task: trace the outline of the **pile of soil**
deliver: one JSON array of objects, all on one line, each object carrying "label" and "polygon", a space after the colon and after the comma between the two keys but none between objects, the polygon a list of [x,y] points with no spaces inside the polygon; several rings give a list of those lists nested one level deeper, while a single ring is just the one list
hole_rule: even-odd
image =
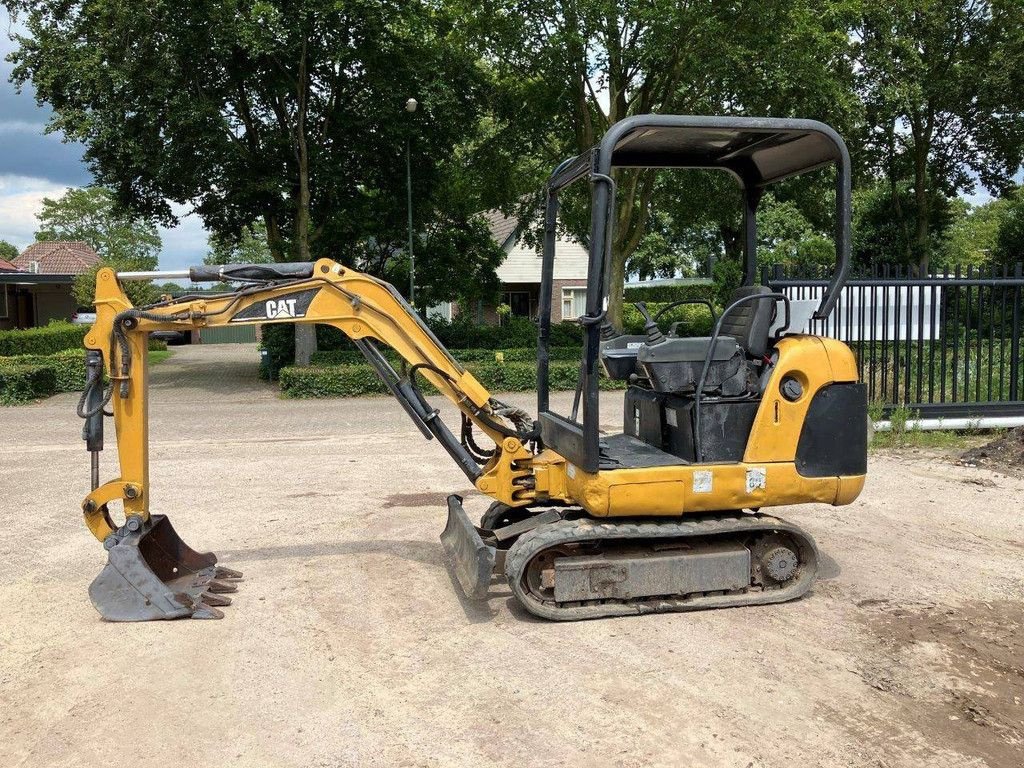
[{"label": "pile of soil", "polygon": [[1019,474],[1024,472],[1024,427],[1018,427],[1004,435],[984,445],[970,449],[960,456],[960,464],[967,466],[979,466]]}]

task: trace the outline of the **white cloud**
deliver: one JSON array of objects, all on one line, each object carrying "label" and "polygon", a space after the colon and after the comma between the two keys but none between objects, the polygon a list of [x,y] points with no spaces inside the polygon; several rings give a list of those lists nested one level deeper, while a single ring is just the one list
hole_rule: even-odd
[{"label": "white cloud", "polygon": [[[41,209],[43,198],[60,198],[69,187],[39,178],[0,174],[0,240],[6,240],[23,249],[34,241],[38,223],[36,216]],[[159,269],[177,269],[200,264],[207,253],[207,233],[198,217],[186,206],[176,205],[172,208],[180,220],[179,226],[172,228],[160,227],[159,232],[162,239],[162,250],[159,261]]]},{"label": "white cloud", "polygon": [[66,186],[36,178],[8,175],[0,175],[0,240],[6,240],[22,248],[34,241],[34,234],[38,226],[36,215],[41,209],[43,197],[59,197],[67,190]]},{"label": "white cloud", "polygon": [[179,270],[187,267],[201,264],[208,251],[207,233],[197,215],[189,213],[190,208],[186,206],[172,205],[173,213],[179,217],[180,223],[176,228],[159,228],[163,246],[158,267],[163,270]]}]

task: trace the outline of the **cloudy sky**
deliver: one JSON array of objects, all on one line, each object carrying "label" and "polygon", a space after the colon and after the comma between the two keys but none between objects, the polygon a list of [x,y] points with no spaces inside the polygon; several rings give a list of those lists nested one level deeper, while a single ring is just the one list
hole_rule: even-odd
[{"label": "cloudy sky", "polygon": [[[33,241],[38,224],[36,217],[44,197],[58,198],[67,188],[83,186],[91,182],[91,176],[81,159],[81,145],[63,143],[59,135],[44,135],[44,128],[50,113],[48,109],[38,107],[30,88],[19,94],[9,81],[12,65],[4,59],[16,46],[8,37],[16,28],[11,23],[6,10],[0,7],[0,238],[23,248]],[[196,216],[185,216],[175,229],[161,229],[163,248],[160,258],[160,269],[177,269],[201,262],[206,252],[206,234]]]}]

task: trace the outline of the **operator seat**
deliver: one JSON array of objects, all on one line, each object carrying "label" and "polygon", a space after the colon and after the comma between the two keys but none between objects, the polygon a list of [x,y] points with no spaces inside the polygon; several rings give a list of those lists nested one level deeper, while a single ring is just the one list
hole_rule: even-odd
[{"label": "operator seat", "polygon": [[[762,359],[767,352],[770,327],[775,314],[776,302],[767,299],[749,301],[737,307],[723,319],[720,336],[732,337],[749,358]],[[730,301],[730,305],[743,298],[755,295],[771,294],[772,290],[766,286],[741,286],[734,291]]]}]

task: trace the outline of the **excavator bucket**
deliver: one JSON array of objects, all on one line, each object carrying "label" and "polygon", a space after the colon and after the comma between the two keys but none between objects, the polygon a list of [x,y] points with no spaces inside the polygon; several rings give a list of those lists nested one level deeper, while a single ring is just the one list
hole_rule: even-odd
[{"label": "excavator bucket", "polygon": [[478,529],[473,525],[463,507],[461,498],[455,495],[448,496],[448,522],[440,537],[443,546],[450,559],[452,570],[467,598],[480,600],[486,597],[495,564],[496,548],[485,544]]},{"label": "excavator bucket", "polygon": [[108,547],[108,562],[89,588],[90,599],[103,618],[110,621],[144,621],[187,617],[217,619],[224,615],[219,608],[232,602],[224,593],[234,591],[242,573],[216,565],[216,557],[209,553],[198,553],[187,546],[177,534],[166,516],[154,515],[137,530],[114,534]]}]

